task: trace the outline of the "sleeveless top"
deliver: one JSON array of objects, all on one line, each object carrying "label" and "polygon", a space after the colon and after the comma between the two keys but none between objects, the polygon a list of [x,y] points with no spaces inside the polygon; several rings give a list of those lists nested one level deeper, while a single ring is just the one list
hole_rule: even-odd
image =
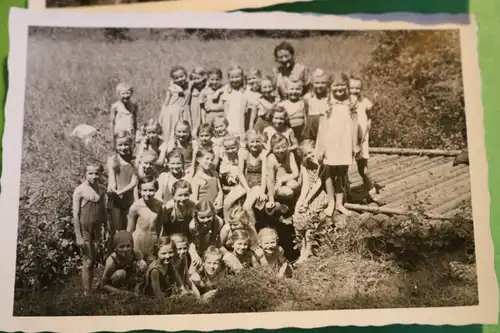
[{"label": "sleeveless top", "polygon": [[167,221],[165,227],[166,234],[169,235],[176,233],[180,233],[188,237],[190,236],[189,229],[189,222],[193,219],[194,215],[194,208],[196,205],[193,201],[189,200],[186,204],[186,210],[184,214],[181,214],[175,203],[170,207],[166,209]]},{"label": "sleeveless top", "polygon": [[[119,168],[117,173],[115,171],[115,178],[117,190],[120,190],[128,186],[130,182],[132,177],[136,172],[136,170],[133,164],[133,160],[128,163],[129,164],[124,164],[118,163]],[[122,198],[114,198],[113,201],[114,208],[127,209],[131,206],[134,201],[133,190],[128,191],[122,195]]]},{"label": "sleeveless top", "polygon": [[82,184],[76,189],[81,193],[80,214],[80,221],[82,230],[95,233],[100,234],[100,224],[107,218],[103,215],[104,209],[104,202],[105,190],[99,183],[97,186],[97,190],[86,184]]},{"label": "sleeveless top", "polygon": [[199,188],[198,197],[198,201],[203,201],[201,200],[209,201],[213,203],[217,197],[218,193],[217,184],[217,177],[213,177],[209,179],[203,179],[205,183]]},{"label": "sleeveless top", "polygon": [[130,256],[126,258],[120,259],[116,253],[117,252],[113,252],[110,256],[114,262],[115,264],[115,269],[118,270],[125,270],[128,276],[132,275],[135,271],[135,267],[134,265],[139,259],[142,255],[139,251],[135,250],[131,250],[133,251],[131,255]]},{"label": "sleeveless top", "polygon": [[172,267],[173,262],[168,264],[167,268],[160,264],[158,259],[157,259],[151,263],[148,268],[145,275],[145,293],[148,295],[153,295],[153,292],[151,278],[151,273],[155,270],[159,272],[160,278],[159,276],[160,288],[163,293],[164,292],[171,293],[174,286],[176,282],[174,276],[175,274],[173,266]]},{"label": "sleeveless top", "polygon": [[285,159],[283,163],[280,163],[277,159],[278,163],[277,170],[276,174],[279,175],[283,175],[281,174],[286,173],[288,174],[292,172],[290,164],[290,153],[287,153]]},{"label": "sleeveless top", "polygon": [[260,155],[255,159],[249,152],[245,162],[246,167],[245,170],[245,176],[248,184],[250,188],[257,186],[261,186],[262,182],[262,159]]},{"label": "sleeveless top", "polygon": [[115,133],[122,131],[126,131],[130,133],[134,133],[134,122],[135,104],[129,102],[129,107],[133,110],[129,110],[126,105],[125,105],[120,100],[113,105],[113,107],[116,111],[115,117],[114,132]]}]

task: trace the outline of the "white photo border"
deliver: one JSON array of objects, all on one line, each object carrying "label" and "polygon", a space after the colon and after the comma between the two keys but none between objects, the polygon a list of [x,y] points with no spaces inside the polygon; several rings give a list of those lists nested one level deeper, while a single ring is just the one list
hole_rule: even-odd
[{"label": "white photo border", "polygon": [[[8,61],[9,77],[9,87],[5,112],[5,129],[3,139],[3,159],[2,190],[0,198],[0,211],[4,222],[0,240],[1,253],[0,260],[0,294],[4,296],[0,306],[0,330],[32,332],[36,331],[73,332],[104,331],[125,331],[143,329],[152,329],[172,331],[191,330],[203,331],[237,329],[276,329],[289,327],[310,328],[329,326],[378,326],[392,324],[422,324],[439,325],[492,324],[498,321],[498,289],[494,266],[494,255],[492,238],[489,223],[490,199],[488,191],[488,166],[486,158],[484,120],[481,98],[481,84],[477,52],[476,26],[473,17],[466,15],[446,15],[396,14],[347,16],[270,13],[255,14],[235,13],[83,13],[74,11],[29,10],[13,8],[10,14],[9,30],[11,47]],[[19,203],[27,57],[28,30],[29,26],[160,28],[213,28],[351,30],[459,29],[460,33],[468,141],[470,160],[470,171],[478,280],[479,304],[475,306],[420,308],[345,310],[225,314],[162,315],[150,316],[124,316],[119,318],[111,316],[79,317],[14,317],[13,312],[18,212]]]}]

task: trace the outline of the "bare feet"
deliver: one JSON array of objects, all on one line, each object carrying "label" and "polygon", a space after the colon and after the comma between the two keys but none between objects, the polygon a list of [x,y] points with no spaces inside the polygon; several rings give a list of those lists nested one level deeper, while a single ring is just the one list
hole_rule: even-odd
[{"label": "bare feet", "polygon": [[351,211],[350,211],[343,206],[344,205],[336,205],[335,209],[340,213],[347,216],[351,216]]},{"label": "bare feet", "polygon": [[325,208],[324,213],[327,217],[332,217],[335,210],[335,204],[333,203],[331,203]]}]

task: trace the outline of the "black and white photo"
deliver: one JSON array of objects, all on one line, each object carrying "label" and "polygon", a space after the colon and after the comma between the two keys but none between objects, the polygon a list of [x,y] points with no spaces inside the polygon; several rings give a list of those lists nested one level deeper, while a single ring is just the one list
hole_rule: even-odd
[{"label": "black and white photo", "polygon": [[[53,17],[16,11],[12,27],[27,35],[14,43],[8,67],[12,78],[7,108],[1,208],[12,227],[12,263],[1,290],[12,296],[11,321],[45,316],[47,327],[64,317],[99,317],[92,328],[125,328],[201,329],[196,316],[204,316],[213,322],[212,329],[237,328],[316,327],[320,325],[365,325],[407,322],[453,324],[496,320],[497,291],[484,292],[482,284],[495,282],[489,221],[482,115],[472,23],[422,25],[399,22],[370,22],[352,18],[270,14],[143,14],[149,25],[129,24],[131,15],[117,14],[105,24],[105,16],[72,13]],[[211,317],[216,313],[232,316],[240,313],[268,316],[266,320],[226,323]],[[162,325],[153,318],[160,315],[189,315],[183,323]],[[122,324],[105,324],[107,316],[124,316]]]}]

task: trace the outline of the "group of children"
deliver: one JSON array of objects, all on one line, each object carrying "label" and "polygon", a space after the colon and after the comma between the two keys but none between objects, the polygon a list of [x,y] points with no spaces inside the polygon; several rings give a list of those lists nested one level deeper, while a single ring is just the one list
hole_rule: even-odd
[{"label": "group of children", "polygon": [[133,87],[123,83],[116,88],[120,99],[111,107],[110,125],[113,133],[115,153],[107,161],[108,180],[106,189],[99,181],[102,169],[99,164],[86,165],[85,180],[74,190],[73,203],[74,221],[77,244],[82,248],[83,262],[82,276],[85,293],[91,292],[97,245],[101,238],[101,225],[106,225],[111,240],[101,282],[102,289],[111,292],[141,292],[159,297],[190,292],[206,299],[214,294],[221,279],[227,274],[238,274],[243,269],[251,267],[267,267],[282,276],[292,273],[292,267],[280,242],[279,231],[272,222],[289,218],[302,240],[300,258],[294,263],[300,263],[312,255],[311,227],[308,223],[313,214],[351,214],[344,206],[348,167],[356,161],[365,186],[367,196],[374,201],[380,200],[367,173],[370,101],[361,95],[362,82],[359,77],[349,77],[344,74],[329,75],[320,68],[311,73],[294,59],[294,48],[285,41],[275,47],[274,55],[278,65],[273,77],[263,76],[257,68],[250,69],[245,76],[242,67],[234,66],[227,71],[228,84],[224,84],[222,70],[195,68],[190,74],[182,67],[174,67],[170,74],[172,80],[158,118],[149,120],[139,128],[137,124],[137,105],[132,101]]}]

